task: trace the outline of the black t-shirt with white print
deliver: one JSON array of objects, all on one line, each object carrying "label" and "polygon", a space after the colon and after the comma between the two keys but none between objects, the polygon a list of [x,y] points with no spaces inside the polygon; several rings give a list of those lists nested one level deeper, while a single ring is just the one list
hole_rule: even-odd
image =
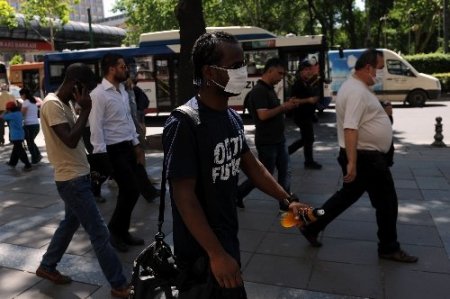
[{"label": "black t-shirt with white print", "polygon": [[[216,111],[209,108],[193,97],[192,99],[185,104],[199,110],[201,128],[195,128],[188,117],[180,113],[173,113],[166,122],[163,134],[163,140],[164,152],[167,165],[167,174],[171,198],[173,193],[171,179],[195,178],[197,182],[196,194],[203,208],[209,224],[218,238],[225,250],[240,263],[239,242],[237,237],[238,231],[238,221],[234,197],[237,187],[241,155],[249,150],[245,138],[242,120],[236,112],[230,108],[225,111]],[[181,261],[192,262],[205,253],[187,229],[179,214],[175,204],[172,199],[173,229],[173,234],[175,254]],[[198,131],[202,140],[200,144],[204,147],[199,151],[197,137]],[[209,184],[206,189],[204,184]]]}]

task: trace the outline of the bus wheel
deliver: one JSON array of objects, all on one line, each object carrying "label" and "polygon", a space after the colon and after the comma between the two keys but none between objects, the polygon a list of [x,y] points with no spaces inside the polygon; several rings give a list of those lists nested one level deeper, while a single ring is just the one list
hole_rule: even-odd
[{"label": "bus wheel", "polygon": [[410,104],[411,107],[422,107],[424,106],[427,99],[427,96],[425,92],[421,90],[413,90],[408,96],[406,101]]}]

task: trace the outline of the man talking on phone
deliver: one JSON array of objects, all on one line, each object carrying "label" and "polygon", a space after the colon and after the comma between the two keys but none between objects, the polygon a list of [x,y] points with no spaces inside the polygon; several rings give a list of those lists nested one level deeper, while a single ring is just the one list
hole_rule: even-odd
[{"label": "man talking on phone", "polygon": [[[80,63],[74,63],[67,68],[63,83],[55,93],[48,93],[41,108],[41,123],[44,135],[49,160],[54,168],[56,187],[65,207],[65,216],[57,228],[37,270],[35,275],[49,280],[56,284],[67,284],[72,281],[70,277],[60,273],[56,268],[79,226],[81,225],[89,235],[93,247],[99,263],[104,274],[111,286],[111,295],[120,298],[128,298],[129,290],[126,279],[123,273],[122,265],[109,241],[110,236],[109,231],[97,207],[95,199],[91,190],[90,175],[90,168],[88,163],[84,144],[81,139],[91,110],[91,99],[88,93],[97,85],[95,76],[88,66]],[[74,108],[75,103],[79,105],[80,111],[77,119]]]}]

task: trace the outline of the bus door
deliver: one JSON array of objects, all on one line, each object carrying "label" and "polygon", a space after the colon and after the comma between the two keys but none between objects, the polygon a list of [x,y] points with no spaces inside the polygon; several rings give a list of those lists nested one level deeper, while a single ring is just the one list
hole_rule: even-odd
[{"label": "bus door", "polygon": [[5,85],[9,91],[9,83],[7,74],[7,70],[5,64],[4,64],[0,62],[0,86]]},{"label": "bus door", "polygon": [[39,69],[26,69],[22,70],[22,87],[27,87],[33,95],[41,97],[40,96],[40,78]]},{"label": "bus door", "polygon": [[177,80],[177,72],[176,68],[178,62],[176,58],[172,57],[162,57],[154,56],[154,65],[156,89],[156,96],[157,106],[158,112],[167,112],[172,110],[176,106]]}]

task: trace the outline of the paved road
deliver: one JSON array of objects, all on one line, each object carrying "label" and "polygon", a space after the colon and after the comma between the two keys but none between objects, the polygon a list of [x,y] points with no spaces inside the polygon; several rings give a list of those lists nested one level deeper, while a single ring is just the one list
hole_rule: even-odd
[{"label": "paved road", "polygon": [[[441,115],[444,119],[444,141],[450,143],[450,102],[435,102],[424,108],[406,108],[396,107],[394,128],[397,141],[397,153],[393,173],[399,196],[399,239],[406,250],[421,257],[418,264],[406,265],[378,260],[376,253],[376,226],[374,214],[367,197],[363,198],[331,224],[321,236],[324,246],[319,249],[309,247],[296,230],[285,230],[280,227],[276,202],[258,191],[252,192],[245,201],[246,209],[239,211],[241,245],[243,261],[242,270],[250,298],[264,299],[281,298],[447,298],[450,291],[450,151],[446,148],[433,148],[428,145],[433,141],[435,117]],[[109,287],[102,275],[84,231],[78,231],[60,265],[60,270],[72,276],[75,280],[70,286],[56,286],[35,276],[34,272],[63,213],[63,206],[55,190],[51,168],[46,159],[30,173],[4,166],[12,147],[7,146],[0,149],[0,298],[109,298]],[[305,201],[318,206],[340,186],[341,178],[335,159],[337,149],[334,112],[328,109],[321,117],[316,127],[317,138],[316,157],[325,167],[319,171],[303,170],[303,156],[299,153],[292,155],[292,189]],[[133,215],[133,229],[137,235],[144,236],[148,244],[156,232],[157,204],[140,200]],[[162,154],[155,148],[161,127],[148,127],[153,149],[147,152],[148,169],[152,177],[160,178]],[[102,189],[108,202],[99,205],[105,219],[109,219],[114,207],[116,188],[107,185]],[[130,252],[120,256],[129,274],[133,259],[142,248],[136,248]],[[170,213],[167,211],[165,228],[169,243],[171,236]],[[293,140],[298,134],[293,125],[288,125],[288,140]],[[253,140],[253,127],[246,124],[249,142]],[[151,126],[164,121],[157,119],[149,121]],[[38,144],[44,150],[42,137],[39,135]]]}]

